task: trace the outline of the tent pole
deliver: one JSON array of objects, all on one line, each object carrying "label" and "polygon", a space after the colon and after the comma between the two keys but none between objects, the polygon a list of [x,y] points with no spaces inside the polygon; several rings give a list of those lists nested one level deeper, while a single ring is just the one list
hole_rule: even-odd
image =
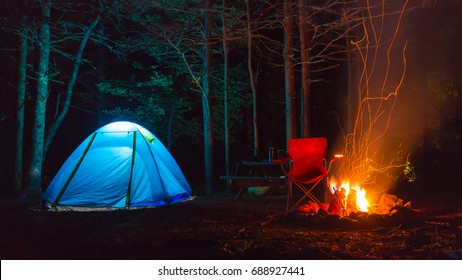
[{"label": "tent pole", "polygon": [[[150,145],[153,143],[150,140],[144,137],[143,136],[144,142],[147,146],[152,158],[157,172],[160,174],[158,164],[155,159],[155,157],[150,147]],[[164,202],[167,202],[165,203],[170,204],[170,199],[169,201],[168,196],[166,191],[166,187],[164,182],[162,178],[162,176],[159,176],[160,183],[162,184],[162,188],[164,196]]]},{"label": "tent pole", "polygon": [[132,133],[134,134],[133,139],[132,157],[131,164],[130,175],[129,180],[127,193],[126,200],[126,207],[130,208],[130,197],[132,182],[133,172],[133,168],[135,163],[136,145],[136,136],[137,132],[135,131]]},{"label": "tent pole", "polygon": [[86,147],[79,160],[75,166],[73,170],[69,176],[63,187],[59,193],[57,197],[52,204],[52,207],[56,207],[57,204],[62,196],[69,185],[72,179],[76,173],[80,166],[89,149],[93,142],[95,138],[97,133],[95,131],[89,141],[89,142]]}]

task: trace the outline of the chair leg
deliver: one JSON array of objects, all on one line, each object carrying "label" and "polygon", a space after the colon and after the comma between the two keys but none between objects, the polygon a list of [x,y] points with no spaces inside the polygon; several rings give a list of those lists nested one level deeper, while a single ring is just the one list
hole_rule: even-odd
[{"label": "chair leg", "polygon": [[289,204],[287,207],[286,211],[286,215],[293,211],[307,196],[305,195],[303,195],[296,203],[292,204],[292,205],[289,209]]},{"label": "chair leg", "polygon": [[[307,196],[307,194],[306,190],[303,189],[303,186],[300,186],[297,182],[291,181],[289,181],[289,185],[288,192],[286,210],[286,215],[293,211]],[[292,204],[290,203],[291,201],[294,197],[293,192],[293,184],[296,184],[299,189],[302,190],[303,194],[296,202]]]},{"label": "chair leg", "polygon": [[290,202],[293,194],[292,191],[292,181],[289,180],[287,184],[287,191],[286,208],[286,214],[288,213]]},{"label": "chair leg", "polygon": [[[306,198],[313,200],[316,204],[321,204],[320,200],[318,199],[311,193],[316,186],[324,179],[324,177],[320,179],[317,182],[311,186],[311,188],[307,189],[302,185],[292,181],[289,182],[288,196],[287,199],[286,211],[286,215],[291,212]],[[292,189],[292,184],[295,183],[298,187],[303,193],[303,194],[295,203],[290,206],[290,201],[289,199],[293,196]]]}]

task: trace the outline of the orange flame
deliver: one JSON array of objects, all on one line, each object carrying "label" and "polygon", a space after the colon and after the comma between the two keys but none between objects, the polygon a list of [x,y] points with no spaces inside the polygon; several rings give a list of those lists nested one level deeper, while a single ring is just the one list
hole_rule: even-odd
[{"label": "orange flame", "polygon": [[358,185],[357,185],[355,190],[356,192],[356,206],[360,211],[364,212],[368,212],[369,208],[369,203],[366,198],[366,190]]},{"label": "orange flame", "polygon": [[363,212],[368,212],[369,208],[369,203],[366,197],[366,190],[357,184],[351,184],[349,180],[344,180],[339,186],[336,180],[332,178],[330,180],[329,189],[332,194],[336,195],[337,198],[340,199],[344,209],[347,213],[360,211]]}]

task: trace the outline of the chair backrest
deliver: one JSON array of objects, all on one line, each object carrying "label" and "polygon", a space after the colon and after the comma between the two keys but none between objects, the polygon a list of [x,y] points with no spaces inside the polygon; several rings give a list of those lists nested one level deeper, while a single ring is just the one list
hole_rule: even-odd
[{"label": "chair backrest", "polygon": [[315,182],[324,176],[327,171],[325,165],[325,156],[327,148],[327,138],[296,138],[294,139],[290,139],[288,143],[288,152],[292,160],[292,166],[288,174],[293,179],[303,183],[310,183]]}]

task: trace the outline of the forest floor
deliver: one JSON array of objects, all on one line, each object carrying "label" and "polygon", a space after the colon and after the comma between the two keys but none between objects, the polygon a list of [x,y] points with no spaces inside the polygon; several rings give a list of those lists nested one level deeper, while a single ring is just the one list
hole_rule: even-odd
[{"label": "forest floor", "polygon": [[343,219],[323,219],[324,223],[316,222],[316,216],[304,215],[282,216],[286,198],[280,195],[260,197],[246,197],[237,201],[231,196],[221,194],[201,197],[167,207],[131,210],[97,211],[84,212],[72,211],[32,211],[28,203],[4,198],[0,200],[0,255],[2,259],[151,259],[318,259],[462,259],[462,206],[457,203],[422,203],[417,215],[396,217],[385,224],[382,218],[359,223]]}]

